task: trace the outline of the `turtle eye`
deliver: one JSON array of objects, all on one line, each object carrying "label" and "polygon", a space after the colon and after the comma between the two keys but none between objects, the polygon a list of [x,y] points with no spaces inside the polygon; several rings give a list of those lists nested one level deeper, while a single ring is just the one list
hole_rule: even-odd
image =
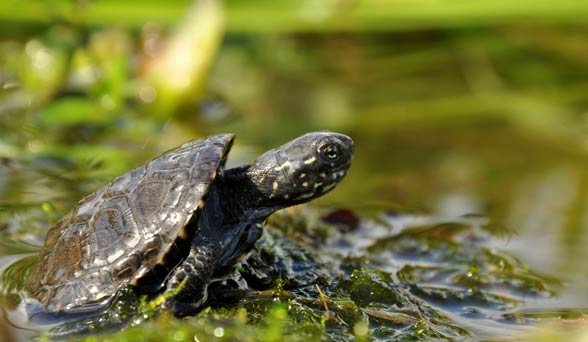
[{"label": "turtle eye", "polygon": [[328,143],[319,147],[318,152],[319,156],[323,161],[331,163],[336,161],[340,158],[342,154],[340,148],[337,144],[332,143]]}]

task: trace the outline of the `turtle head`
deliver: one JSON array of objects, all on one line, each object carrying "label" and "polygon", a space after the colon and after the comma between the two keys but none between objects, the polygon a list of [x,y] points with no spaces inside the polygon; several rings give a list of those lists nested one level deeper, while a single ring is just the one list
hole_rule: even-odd
[{"label": "turtle head", "polygon": [[268,208],[276,208],[285,207],[306,202],[323,195],[333,189],[345,176],[351,164],[353,158],[354,146],[353,141],[346,135],[328,132],[318,132],[306,134],[276,149],[271,150],[260,156],[249,168],[250,177],[260,196],[259,205]]},{"label": "turtle head", "polygon": [[354,144],[350,138],[342,134],[326,132],[306,134],[278,148],[268,151],[255,160],[251,165],[226,170],[220,178],[216,188],[220,193],[217,202],[222,210],[214,210],[215,206],[207,205],[206,209],[211,211],[211,215],[222,212],[224,229],[213,229],[210,234],[223,234],[217,238],[221,243],[223,253],[219,261],[221,273],[229,267],[242,255],[249,250],[260,236],[264,220],[273,212],[282,208],[306,202],[323,195],[333,189],[345,176],[353,160]]}]

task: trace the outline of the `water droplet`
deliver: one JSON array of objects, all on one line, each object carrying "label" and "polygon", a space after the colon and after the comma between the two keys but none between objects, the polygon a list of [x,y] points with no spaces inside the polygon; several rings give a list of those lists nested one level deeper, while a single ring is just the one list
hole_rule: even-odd
[{"label": "water droplet", "polygon": [[214,332],[214,336],[219,337],[223,337],[224,335],[224,328],[220,327],[216,327],[218,328],[215,328]]},{"label": "water droplet", "polygon": [[138,94],[140,99],[145,102],[148,103],[152,102],[157,97],[157,93],[155,89],[151,86],[147,85],[143,86],[139,89],[139,94]]},{"label": "water droplet", "polygon": [[52,56],[49,51],[45,48],[40,49],[34,53],[33,58],[33,63],[36,68],[40,69],[44,69],[49,66],[50,62],[51,62]]},{"label": "water droplet", "polygon": [[368,333],[368,326],[365,322],[361,321],[354,325],[353,330],[354,334],[358,337],[362,337],[367,335]]}]

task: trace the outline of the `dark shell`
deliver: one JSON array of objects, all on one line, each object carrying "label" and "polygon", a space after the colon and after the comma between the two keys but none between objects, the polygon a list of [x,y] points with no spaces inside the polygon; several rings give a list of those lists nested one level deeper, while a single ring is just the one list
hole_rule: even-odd
[{"label": "dark shell", "polygon": [[115,179],[109,184],[83,199],[66,215],[48,231],[45,242],[28,282],[27,287],[35,299],[39,301],[41,311],[70,313],[90,311],[105,306],[122,287],[139,279],[160,263],[171,249],[176,239],[186,234],[184,230],[194,213],[203,203],[202,199],[207,193],[231,146],[233,135],[227,134],[189,142]]}]

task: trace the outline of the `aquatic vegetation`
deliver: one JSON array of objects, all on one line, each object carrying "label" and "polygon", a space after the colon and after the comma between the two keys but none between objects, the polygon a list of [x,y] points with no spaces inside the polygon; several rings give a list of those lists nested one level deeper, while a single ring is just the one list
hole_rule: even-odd
[{"label": "aquatic vegetation", "polygon": [[[211,288],[210,307],[186,321],[155,311],[153,302],[126,292],[103,320],[58,327],[52,333],[68,335],[84,324],[99,335],[79,337],[88,340],[133,340],[139,333],[147,338],[186,341],[216,339],[244,341],[313,340],[436,340],[525,339],[532,341],[581,340],[587,330],[580,324],[586,312],[587,270],[578,260],[587,260],[586,96],[588,72],[586,60],[586,3],[572,0],[523,2],[495,1],[295,1],[205,1],[204,11],[184,0],[138,4],[126,1],[72,2],[0,1],[0,296],[2,336],[24,340],[47,332],[12,329],[4,321],[22,327],[27,324],[19,309],[21,288],[47,229],[81,198],[114,177],[183,141],[221,132],[236,132],[240,141],[229,163],[239,165],[280,142],[309,131],[334,130],[350,134],[357,143],[356,159],[345,185],[313,207],[297,208],[274,216],[262,240],[230,277]],[[173,90],[169,83],[189,79],[188,86]],[[178,65],[169,62],[182,55],[194,57]],[[212,19],[190,21],[190,15]]]}]

